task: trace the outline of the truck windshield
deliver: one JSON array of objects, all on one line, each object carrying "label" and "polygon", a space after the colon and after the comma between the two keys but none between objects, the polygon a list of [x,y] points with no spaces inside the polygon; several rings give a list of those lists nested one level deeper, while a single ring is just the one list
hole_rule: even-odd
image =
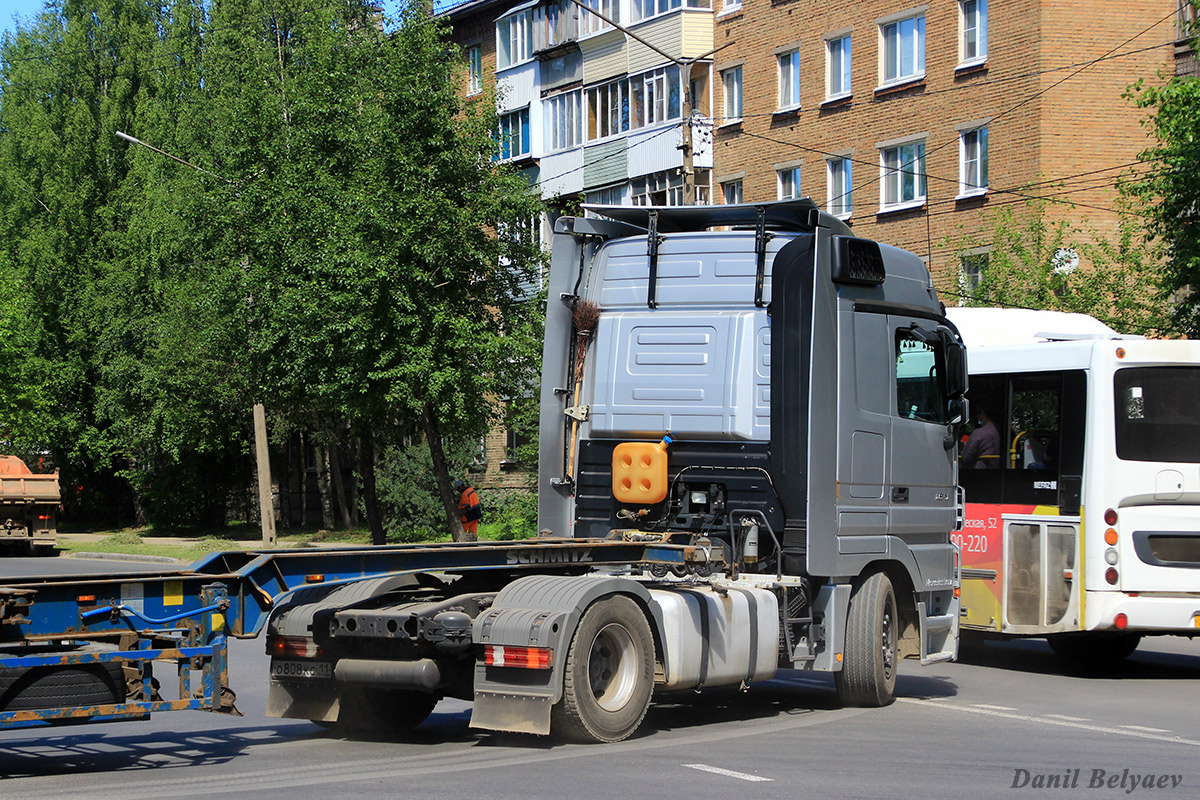
[{"label": "truck windshield", "polygon": [[1144,367],[1117,370],[1114,377],[1116,451],[1119,459],[1132,461],[1200,463],[1200,409],[1197,404],[1200,393],[1200,367]]}]

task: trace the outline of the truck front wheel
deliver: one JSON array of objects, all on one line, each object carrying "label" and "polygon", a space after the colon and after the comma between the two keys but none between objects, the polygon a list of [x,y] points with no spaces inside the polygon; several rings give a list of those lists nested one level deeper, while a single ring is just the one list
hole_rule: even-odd
[{"label": "truck front wheel", "polygon": [[898,616],[894,589],[887,575],[877,571],[855,586],[850,598],[842,670],[835,673],[835,684],[840,698],[844,705],[855,706],[880,707],[893,702],[897,673],[897,632]]},{"label": "truck front wheel", "polygon": [[615,742],[626,738],[635,731],[647,712],[653,688],[654,662],[653,638],[646,618],[639,606],[627,597],[613,596],[596,602],[583,615],[568,649],[562,700],[554,708],[552,714],[552,730],[565,739],[581,742]]}]

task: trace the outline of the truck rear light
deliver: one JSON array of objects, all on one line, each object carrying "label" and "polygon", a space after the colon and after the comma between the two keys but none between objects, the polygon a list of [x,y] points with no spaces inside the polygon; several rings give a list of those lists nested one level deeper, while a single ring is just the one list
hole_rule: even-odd
[{"label": "truck rear light", "polygon": [[287,657],[314,658],[324,654],[324,649],[305,637],[268,635],[266,639],[266,651],[268,655]]},{"label": "truck rear light", "polygon": [[513,667],[531,669],[551,669],[553,662],[553,651],[547,648],[489,645],[485,645],[484,659],[486,666]]},{"label": "truck rear light", "polygon": [[1128,624],[1127,615],[1124,613],[1118,613],[1114,619],[1114,626],[1119,630],[1125,630]]}]

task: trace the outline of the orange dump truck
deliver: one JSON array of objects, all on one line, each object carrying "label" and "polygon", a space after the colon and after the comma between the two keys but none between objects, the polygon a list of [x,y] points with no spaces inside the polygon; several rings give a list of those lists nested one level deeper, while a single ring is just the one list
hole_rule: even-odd
[{"label": "orange dump truck", "polygon": [[21,459],[15,456],[0,456],[0,548],[17,549],[27,553],[54,546],[56,530],[56,512],[60,502],[60,490],[58,472],[47,474],[33,474]]}]

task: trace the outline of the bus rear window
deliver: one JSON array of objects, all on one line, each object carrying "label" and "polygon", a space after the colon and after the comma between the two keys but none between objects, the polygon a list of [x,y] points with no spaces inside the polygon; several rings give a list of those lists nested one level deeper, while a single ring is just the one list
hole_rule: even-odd
[{"label": "bus rear window", "polygon": [[1115,404],[1114,412],[1117,456],[1123,460],[1135,461],[1200,463],[1200,367],[1146,367],[1119,369],[1114,376]]}]

